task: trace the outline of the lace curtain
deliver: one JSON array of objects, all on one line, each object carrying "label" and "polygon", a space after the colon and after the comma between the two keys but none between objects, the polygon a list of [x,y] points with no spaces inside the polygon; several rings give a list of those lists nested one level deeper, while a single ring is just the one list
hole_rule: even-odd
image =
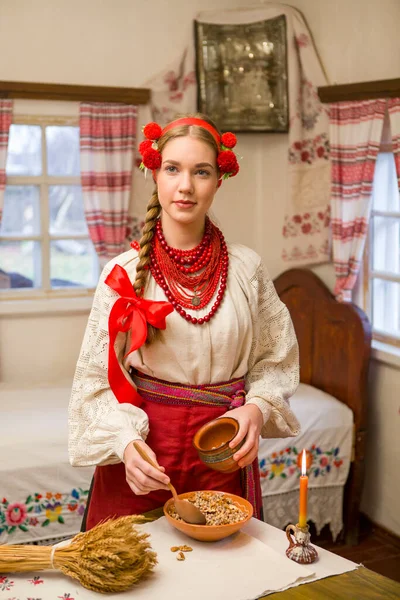
[{"label": "lace curtain", "polygon": [[125,250],[125,240],[127,233],[129,200],[132,179],[133,157],[136,140],[137,107],[130,105],[107,103],[80,103],[80,146],[81,174],[84,208],[90,236],[93,242],[102,266],[109,260]]},{"label": "lace curtain", "polygon": [[[344,486],[335,486],[333,487],[309,488],[308,495],[307,517],[316,527],[318,536],[325,524],[329,526],[334,542],[343,528],[343,516],[342,518]],[[298,523],[299,499],[299,493],[297,489],[286,493],[271,495],[263,497],[263,510],[265,522],[280,529],[284,528],[290,523]]]}]

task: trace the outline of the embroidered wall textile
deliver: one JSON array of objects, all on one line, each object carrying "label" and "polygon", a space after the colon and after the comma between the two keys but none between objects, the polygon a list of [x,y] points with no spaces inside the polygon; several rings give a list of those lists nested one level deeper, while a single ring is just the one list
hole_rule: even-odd
[{"label": "embroidered wall textile", "polygon": [[[226,25],[254,24],[284,15],[286,20],[289,106],[289,127],[287,165],[289,188],[285,202],[282,257],[285,261],[298,265],[330,261],[329,227],[330,223],[330,169],[328,109],[319,100],[317,88],[328,83],[313,43],[311,35],[301,13],[289,6],[272,3],[260,8],[202,12],[195,17],[198,23]],[[154,119],[163,124],[180,113],[193,112],[197,109],[197,88],[195,76],[195,61],[194,42],[190,40],[178,61],[146,83],[152,89],[152,106]],[[266,190],[266,203],[268,198]]]}]

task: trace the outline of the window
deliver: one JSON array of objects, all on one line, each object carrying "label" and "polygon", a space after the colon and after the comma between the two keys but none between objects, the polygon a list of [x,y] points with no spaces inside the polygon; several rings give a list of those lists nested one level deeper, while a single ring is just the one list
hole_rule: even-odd
[{"label": "window", "polygon": [[391,152],[380,152],[378,156],[375,169],[373,186],[371,214],[366,259],[366,265],[369,275],[366,288],[366,304],[372,325],[374,338],[380,341],[400,346],[400,202],[394,156]]},{"label": "window", "polygon": [[55,296],[95,287],[99,273],[98,260],[88,232],[83,209],[82,191],[80,182],[79,127],[67,123],[38,120],[36,122],[31,119],[29,123],[21,121],[13,124],[10,129],[6,170],[7,179],[4,200],[3,215],[0,227],[0,291],[3,297],[8,297],[13,292],[21,297],[32,296]]}]

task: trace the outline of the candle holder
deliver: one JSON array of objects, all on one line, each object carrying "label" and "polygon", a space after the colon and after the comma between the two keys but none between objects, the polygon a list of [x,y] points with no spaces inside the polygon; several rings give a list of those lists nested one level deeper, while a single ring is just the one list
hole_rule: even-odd
[{"label": "candle holder", "polygon": [[[286,535],[289,542],[289,546],[286,551],[287,557],[296,562],[303,564],[309,564],[314,562],[318,556],[316,549],[310,544],[310,539],[309,526],[301,527],[298,525],[289,524],[286,528]],[[295,541],[293,539],[292,534],[294,535]]]}]

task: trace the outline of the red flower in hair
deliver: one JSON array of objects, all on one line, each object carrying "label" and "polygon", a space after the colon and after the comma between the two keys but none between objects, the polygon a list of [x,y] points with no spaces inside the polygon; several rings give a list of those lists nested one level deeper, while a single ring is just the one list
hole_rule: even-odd
[{"label": "red flower in hair", "polygon": [[232,177],[236,175],[237,175],[238,171],[239,173],[240,168],[238,163],[236,163],[236,167],[235,168],[232,172],[231,175]]},{"label": "red flower in hair", "polygon": [[156,170],[160,168],[161,164],[161,154],[156,150],[152,148],[148,148],[143,154],[143,163],[145,167],[151,170]]},{"label": "red flower in hair", "polygon": [[144,136],[149,140],[158,140],[161,136],[162,131],[161,126],[154,122],[150,122],[144,127],[143,132]]},{"label": "red flower in hair", "polygon": [[231,149],[234,148],[237,142],[237,138],[236,138],[235,134],[234,134],[230,132],[226,132],[228,133],[224,133],[221,137],[221,141],[224,146]]},{"label": "red flower in hair", "polygon": [[143,155],[146,150],[152,147],[152,141],[148,139],[146,139],[139,144],[139,148],[138,148],[141,155]]},{"label": "red flower in hair", "polygon": [[233,173],[237,169],[238,171],[238,165],[236,157],[234,153],[230,150],[225,150],[227,151],[222,151],[218,154],[217,161],[219,169],[223,173]]}]

